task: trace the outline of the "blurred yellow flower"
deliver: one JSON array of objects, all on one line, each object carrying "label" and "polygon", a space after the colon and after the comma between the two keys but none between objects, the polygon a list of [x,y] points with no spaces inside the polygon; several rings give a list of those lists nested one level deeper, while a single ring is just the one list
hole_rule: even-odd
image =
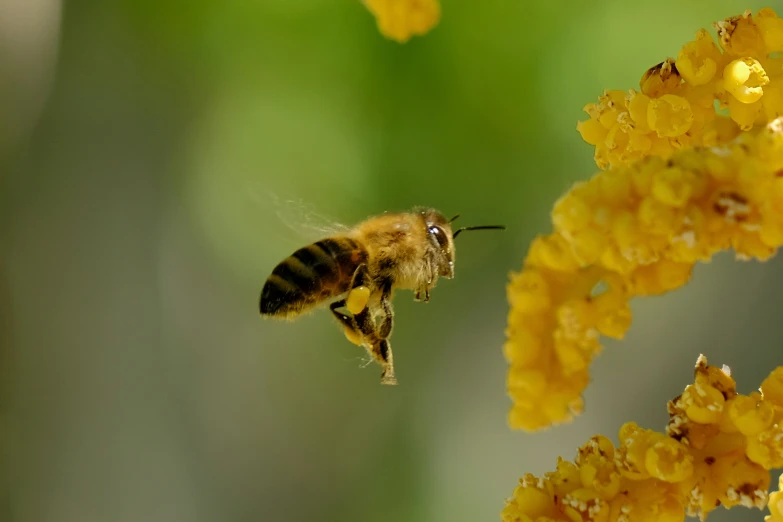
[{"label": "blurred yellow flower", "polygon": [[769,504],[771,515],[766,518],[767,522],[782,521],[783,499],[781,491],[768,495],[771,469],[783,467],[783,394],[783,367],[777,368],[761,386],[761,391],[746,395],[737,394],[735,383],[728,369],[709,366],[703,356],[697,361],[694,383],[668,405],[670,419],[665,433],[644,429],[631,422],[621,427],[618,436],[620,443],[616,448],[607,437],[595,436],[580,448],[574,463],[559,459],[556,470],[539,478],[529,474],[524,475],[500,515],[504,522],[561,521],[680,522],[687,516],[698,516],[703,520],[719,505],[729,508],[736,506],[763,509]]},{"label": "blurred yellow flower", "polygon": [[765,517],[765,522],[783,522],[783,474],[779,478],[778,491],[771,494],[770,493],[768,506],[771,514]]},{"label": "blurred yellow flower", "polygon": [[415,35],[424,35],[438,23],[440,18],[440,6],[438,0],[363,0],[365,5],[376,18],[379,30],[384,36],[403,44]]},{"label": "blurred yellow flower", "polygon": [[[534,239],[520,273],[513,274],[507,288],[510,307],[504,352],[509,364],[507,391],[513,402],[508,421],[513,429],[537,430],[570,420],[584,408],[581,396],[590,379],[589,364],[601,352],[600,334],[621,340],[631,323],[630,297],[662,294],[686,284],[696,261],[708,261],[714,254],[733,247],[739,259],[769,259],[783,243],[783,93],[783,21],[770,9],[763,9],[754,17],[747,13],[717,24],[720,49],[704,30],[681,49],[677,60],[667,60],[643,74],[639,92],[608,91],[585,109],[591,118],[577,125],[584,139],[596,147],[596,161],[603,170],[587,182],[578,183],[553,206],[552,218],[554,233]],[[688,388],[681,401],[695,422],[709,424],[722,415],[723,398],[718,392],[696,388]],[[686,472],[665,466],[651,477]],[[714,108],[716,99],[730,114],[720,115]],[[666,444],[661,455],[678,450]],[[750,429],[765,418],[748,421]]]}]

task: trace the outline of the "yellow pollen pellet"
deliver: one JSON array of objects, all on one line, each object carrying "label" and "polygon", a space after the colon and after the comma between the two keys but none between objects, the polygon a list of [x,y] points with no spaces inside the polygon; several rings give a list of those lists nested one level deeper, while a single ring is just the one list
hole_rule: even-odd
[{"label": "yellow pollen pellet", "polygon": [[732,61],[725,67],[723,76],[725,89],[730,93],[739,101],[747,104],[757,102],[763,95],[763,87],[769,83],[769,78],[766,72],[759,62],[753,58],[743,58]]},{"label": "yellow pollen pellet", "polygon": [[352,314],[356,315],[362,312],[366,308],[370,295],[370,289],[364,286],[359,286],[350,291],[346,299],[346,307]]},{"label": "yellow pollen pellet", "polygon": [[360,334],[354,330],[346,327],[344,330],[344,333],[347,339],[352,343],[358,346],[360,346],[364,343]]}]

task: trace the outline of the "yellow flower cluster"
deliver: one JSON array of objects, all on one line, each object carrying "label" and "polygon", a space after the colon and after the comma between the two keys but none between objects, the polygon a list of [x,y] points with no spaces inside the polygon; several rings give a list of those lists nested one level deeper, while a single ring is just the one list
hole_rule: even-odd
[{"label": "yellow flower cluster", "polygon": [[[719,505],[729,508],[736,506],[763,509],[767,504],[771,469],[783,467],[783,367],[779,367],[762,383],[760,391],[745,395],[738,394],[728,369],[709,366],[705,357],[700,357],[697,363],[694,382],[677,398],[669,403],[670,420],[665,434],[642,428],[630,421],[619,429],[619,446],[615,447],[607,437],[595,436],[580,448],[574,463],[559,459],[556,470],[538,478],[529,474],[523,477],[502,512],[503,522],[559,521],[680,522],[688,515],[704,518]],[[779,492],[769,496],[770,515],[766,522],[780,522],[783,500]]]},{"label": "yellow flower cluster", "polygon": [[[695,40],[683,46],[676,60],[670,58],[645,72],[640,83],[640,91],[607,91],[595,102],[583,108],[591,119],[579,123],[577,128],[585,141],[595,146],[595,162],[603,169],[651,155],[666,157],[679,148],[702,145],[710,146],[720,142],[725,135],[735,133],[735,126],[747,130],[783,115],[783,29],[783,20],[770,8],[759,10],[755,18],[749,12],[715,24],[718,32],[720,49],[705,30],[697,31]],[[727,110],[730,117],[720,116],[714,109],[716,100],[722,110]]]},{"label": "yellow flower cluster", "polygon": [[[707,261],[717,252],[733,248],[739,258],[766,260],[783,244],[783,118],[778,117],[783,111],[783,61],[764,52],[783,47],[783,21],[767,8],[754,19],[747,14],[719,24],[723,55],[700,39],[685,46],[676,67],[665,64],[644,76],[641,93],[624,100],[609,93],[595,111],[596,117],[580,127],[588,142],[606,129],[599,157],[606,156],[612,167],[575,186],[555,204],[552,214],[554,233],[534,239],[520,273],[513,274],[507,288],[510,307],[504,352],[510,365],[506,387],[514,404],[508,418],[512,429],[536,430],[567,421],[583,410],[582,393],[589,381],[588,366],[601,349],[600,334],[621,340],[631,323],[630,298],[664,293],[686,284],[696,261]],[[759,86],[754,125],[743,132],[732,118],[703,114],[685,119],[678,108],[686,107],[693,114],[695,88],[716,89],[715,74],[707,74],[713,69],[721,71],[722,85],[732,85],[731,94],[750,101]],[[728,80],[726,70],[737,72],[736,53],[750,52],[767,77],[763,86],[745,82],[746,91]],[[622,148],[608,148],[607,143],[639,144],[641,138],[670,147]],[[683,129],[685,120],[691,121],[681,135],[673,136],[674,128]],[[701,85],[682,83],[681,74],[689,81],[702,81]],[[622,163],[634,155],[639,157],[629,164]],[[634,108],[643,100],[645,111]],[[648,115],[643,128],[641,114]],[[609,128],[610,119],[620,125]]]},{"label": "yellow flower cluster", "polygon": [[508,392],[514,403],[508,419],[512,428],[534,430],[569,420],[582,409],[581,393],[589,382],[588,365],[600,351],[599,334],[621,339],[631,323],[630,297],[661,294],[686,284],[696,261],[706,260],[719,251],[733,247],[739,257],[767,260],[783,242],[783,126],[783,117],[764,128],[741,134],[730,143],[710,148],[691,148],[678,151],[667,160],[652,156],[626,167],[612,168],[573,188],[553,208],[554,233],[533,240],[521,273],[513,274],[507,289],[510,308],[504,353],[510,365],[507,380]]},{"label": "yellow flower cluster", "polygon": [[440,20],[440,6],[438,0],[363,0],[365,5],[376,18],[379,30],[386,37],[401,43],[408,41],[412,36],[425,34],[433,28]]},{"label": "yellow flower cluster", "polygon": [[765,517],[765,522],[783,522],[783,473],[779,478],[778,490],[770,495],[768,505],[771,514]]}]

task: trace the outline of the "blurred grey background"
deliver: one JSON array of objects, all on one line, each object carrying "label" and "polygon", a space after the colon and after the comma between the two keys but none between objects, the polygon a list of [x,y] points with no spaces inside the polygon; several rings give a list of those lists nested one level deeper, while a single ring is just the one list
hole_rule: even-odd
[{"label": "blurred grey background", "polygon": [[[549,231],[550,205],[572,183],[596,172],[591,150],[574,129],[582,108],[606,88],[633,89],[646,68],[663,60],[713,21],[771,3],[716,0],[640,2],[443,2],[443,21],[430,34],[401,45],[385,40],[359,1],[292,0],[159,2],[152,0],[0,0],[0,520],[18,522],[454,521],[494,521],[521,474],[553,470],[558,454],[572,459],[577,446],[599,431],[613,438],[628,419],[661,430],[667,419],[665,404],[689,382],[697,355],[731,366],[743,392],[752,391],[781,359],[782,261],[738,263],[728,253],[697,269],[691,285],[671,295],[634,302],[635,323],[623,343],[611,342],[593,367],[586,412],[573,423],[538,435],[510,431],[506,426],[505,363],[501,352],[507,309],[504,286],[510,270],[518,270],[532,237]],[[348,343],[326,310],[290,324],[262,320],[257,313],[258,291],[276,263],[314,238],[298,231],[302,207],[350,225],[372,213],[432,205],[468,224],[505,223],[508,232],[465,235],[458,247],[455,280],[440,282],[429,304],[414,303],[409,292],[397,293],[394,353],[400,387],[382,387],[363,350]],[[761,520],[762,513],[738,510],[710,515],[711,520]]]}]

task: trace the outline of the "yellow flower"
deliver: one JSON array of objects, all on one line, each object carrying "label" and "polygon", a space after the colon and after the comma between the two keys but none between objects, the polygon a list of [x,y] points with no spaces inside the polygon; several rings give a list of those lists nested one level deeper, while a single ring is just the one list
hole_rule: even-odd
[{"label": "yellow flower", "polygon": [[[755,18],[748,12],[716,24],[720,48],[704,29],[698,31],[694,40],[684,45],[679,52],[676,60],[669,58],[645,72],[640,82],[640,91],[605,91],[598,101],[583,108],[591,119],[577,123],[577,129],[585,141],[595,146],[595,161],[601,169],[624,164],[646,156],[668,157],[678,148],[702,145],[715,146],[716,126],[732,134],[763,125],[783,114],[783,58],[779,54],[783,48],[783,20],[771,9],[761,9]],[[722,109],[728,109],[730,117],[718,115],[713,107],[717,99]]]},{"label": "yellow flower", "polygon": [[[730,411],[736,406],[739,416],[720,410],[708,418],[702,416],[697,423],[688,413],[692,401],[681,396],[668,404],[670,420],[665,433],[644,429],[629,422],[619,430],[619,446],[615,447],[607,437],[595,436],[580,448],[573,463],[558,458],[557,469],[539,478],[526,473],[501,513],[503,522],[554,520],[561,521],[661,521],[682,522],[686,516],[698,516],[703,520],[719,505],[729,508],[740,505],[744,507],[762,509],[769,503],[771,515],[766,522],[780,522],[783,518],[783,493],[768,494],[771,468],[783,466],[783,447],[767,447],[777,460],[756,461],[753,457],[754,449],[764,440],[763,431],[752,430],[752,435],[737,430],[747,426],[748,415],[753,416],[752,410],[762,411],[758,417],[767,419],[769,411],[780,412],[780,407],[762,394],[738,395],[728,369],[709,366],[702,355],[697,362],[693,384],[689,388],[719,395]],[[780,430],[780,413],[776,413],[774,423],[766,428]],[[783,367],[779,367],[770,378],[779,383]],[[757,419],[749,423],[758,427]]]},{"label": "yellow flower", "polygon": [[769,79],[766,72],[759,62],[753,58],[740,58],[729,63],[724,70],[724,88],[739,101],[746,104],[751,104],[760,100],[763,95],[763,87],[769,83]]},{"label": "yellow flower", "polygon": [[783,522],[783,475],[781,475],[779,479],[778,491],[775,492],[769,495],[769,501],[768,506],[770,511],[770,515],[765,517],[765,522]]},{"label": "yellow flower", "polygon": [[[533,240],[520,273],[512,275],[507,290],[510,307],[504,352],[510,365],[506,387],[513,404],[508,421],[513,429],[536,430],[569,421],[583,410],[582,392],[590,380],[589,364],[601,352],[600,334],[621,340],[631,323],[630,298],[660,294],[681,287],[689,280],[693,265],[729,248],[741,259],[768,260],[783,243],[783,113],[783,59],[776,54],[783,43],[783,21],[770,9],[762,9],[754,19],[749,13],[718,23],[720,49],[703,30],[679,52],[677,61],[668,59],[644,73],[639,92],[607,91],[585,109],[590,118],[576,126],[584,139],[596,147],[595,159],[603,171],[576,185],[555,203],[552,213],[553,233]],[[751,453],[753,462],[776,463],[779,442],[775,429],[767,425],[769,405],[755,412],[756,396],[729,404],[724,391],[701,380],[686,389],[678,403],[687,421],[706,427],[719,421],[742,436],[759,434]],[[688,473],[672,468],[645,469],[646,461],[628,461],[628,472],[659,479]],[[783,403],[783,375],[766,386]],[[665,444],[649,458],[656,467],[673,448]],[[715,99],[729,109],[730,117],[716,114]],[[698,427],[693,436],[707,441],[709,431]]]},{"label": "yellow flower", "polygon": [[376,18],[379,30],[384,36],[403,44],[415,35],[423,35],[430,31],[440,20],[440,6],[438,0],[363,0],[365,5]]}]

